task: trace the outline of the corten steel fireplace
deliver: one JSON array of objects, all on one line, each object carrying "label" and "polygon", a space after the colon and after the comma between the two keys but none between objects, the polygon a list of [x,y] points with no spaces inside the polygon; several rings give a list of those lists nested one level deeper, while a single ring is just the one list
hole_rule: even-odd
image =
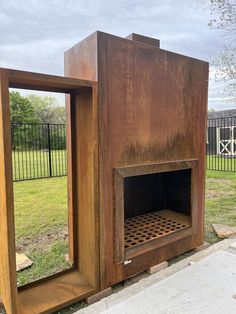
[{"label": "corten steel fireplace", "polygon": [[[135,34],[122,38],[99,32],[96,32],[66,52],[65,57],[65,77],[46,75],[6,69],[0,69],[0,247],[1,251],[0,264],[0,286],[2,299],[8,314],[50,313],[64,306],[97,293],[123,280],[186,251],[193,249],[203,242],[204,185],[205,132],[206,126],[208,63],[164,50],[159,48],[159,40]],[[9,100],[9,87],[61,92],[71,95],[67,99],[67,130],[69,214],[69,253],[73,265],[70,269],[22,287],[17,288],[15,250],[14,209],[11,155],[11,134]]]},{"label": "corten steel fireplace", "polygon": [[99,126],[93,144],[90,148],[94,153],[94,161],[98,184],[96,192],[100,221],[100,289],[104,289],[152,266],[198,246],[203,242],[204,174],[205,135],[207,100],[208,63],[195,59],[160,49],[159,40],[135,34],[122,38],[99,32],[96,32],[69,50],[65,54],[65,74],[70,77],[98,81],[97,109],[93,113],[94,122],[90,127]]}]

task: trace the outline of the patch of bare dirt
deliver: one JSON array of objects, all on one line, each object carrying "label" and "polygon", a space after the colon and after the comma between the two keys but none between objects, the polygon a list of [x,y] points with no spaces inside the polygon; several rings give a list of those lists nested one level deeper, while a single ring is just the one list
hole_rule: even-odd
[{"label": "patch of bare dirt", "polygon": [[45,234],[41,234],[31,237],[29,236],[23,237],[17,241],[16,246],[16,251],[20,253],[30,252],[37,251],[44,251],[54,243],[58,241],[59,240],[68,240],[68,228],[64,227]]},{"label": "patch of bare dirt", "polygon": [[217,183],[221,185],[226,185],[224,184],[228,185],[232,185],[231,186],[233,185],[232,181],[228,179],[216,178],[210,178],[206,180],[208,181],[206,182],[211,183]]},{"label": "patch of bare dirt", "polygon": [[[207,183],[206,196],[207,199],[212,199],[222,197],[230,196],[236,193],[234,192],[236,191],[228,190],[228,189],[232,189],[233,183],[232,181],[227,179],[223,179],[211,178],[212,179],[207,179]],[[214,188],[211,187],[211,183],[213,187],[213,185],[217,184],[217,187],[214,186]],[[225,190],[225,187],[227,186],[227,190]]]},{"label": "patch of bare dirt", "polygon": [[230,196],[234,194],[234,192],[230,191],[223,191],[211,190],[206,193],[206,198],[208,199],[212,199],[221,197]]}]

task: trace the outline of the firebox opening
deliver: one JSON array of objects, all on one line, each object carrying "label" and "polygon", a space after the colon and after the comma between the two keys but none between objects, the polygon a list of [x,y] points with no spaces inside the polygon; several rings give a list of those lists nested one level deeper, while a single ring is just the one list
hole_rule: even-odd
[{"label": "firebox opening", "polygon": [[183,229],[190,227],[191,223],[190,219],[191,213],[191,168],[182,170],[167,172],[127,177],[124,182],[124,206],[125,228],[125,248],[129,248],[147,241],[158,238]]}]

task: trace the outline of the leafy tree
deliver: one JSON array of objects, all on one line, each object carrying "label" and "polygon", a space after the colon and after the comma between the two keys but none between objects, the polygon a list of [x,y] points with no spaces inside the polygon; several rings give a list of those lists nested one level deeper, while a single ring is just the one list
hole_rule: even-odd
[{"label": "leafy tree", "polygon": [[65,107],[63,107],[59,106],[61,107],[56,107],[54,110],[54,114],[55,114],[54,118],[56,122],[56,123],[65,124],[66,122],[66,116]]},{"label": "leafy tree", "polygon": [[[57,98],[50,96],[43,96],[29,95],[28,98],[34,108],[37,118],[40,123],[47,124],[62,124],[66,123],[65,107],[60,106],[58,102]],[[53,125],[49,126],[45,125],[40,127],[41,132],[38,137],[37,147],[38,146],[47,149],[48,147],[48,128],[49,128],[51,140],[51,149],[66,149],[66,143],[65,128],[62,126]]]},{"label": "leafy tree", "polygon": [[214,60],[213,63],[216,69],[215,77],[216,81],[221,82],[227,82],[228,84],[224,90],[224,94],[229,97],[230,100],[236,102],[236,82],[235,84],[236,76],[236,0],[211,0],[211,10],[212,18],[209,23],[210,27],[219,29],[223,31],[227,35],[229,39],[229,43],[225,47],[218,55]]},{"label": "leafy tree", "polygon": [[30,95],[29,94],[28,99],[34,108],[37,117],[39,122],[42,123],[65,123],[65,109],[62,107],[60,107],[56,98],[51,96],[46,96]]},{"label": "leafy tree", "polygon": [[14,123],[35,123],[38,121],[35,112],[34,108],[32,104],[27,97],[25,97],[21,96],[19,92],[11,91],[10,94],[10,102],[11,118],[11,122]]},{"label": "leafy tree", "polygon": [[66,145],[65,138],[65,128],[62,126],[35,125],[35,123],[46,124],[60,124],[66,122],[65,113],[65,108],[60,106],[56,98],[51,96],[42,96],[30,95],[26,97],[21,96],[19,92],[11,92],[10,95],[11,119],[12,123],[12,141],[13,149],[20,149],[24,150],[33,149],[48,149],[48,131],[50,131],[51,139],[51,145],[52,149],[65,149]]},{"label": "leafy tree", "polygon": [[34,123],[38,122],[35,112],[34,108],[29,100],[25,97],[21,96],[19,92],[11,91],[10,94],[10,109],[11,113],[12,131],[12,146],[13,150],[17,149],[23,149],[23,146],[29,147],[26,139],[32,139],[32,127],[24,124],[25,123]]}]

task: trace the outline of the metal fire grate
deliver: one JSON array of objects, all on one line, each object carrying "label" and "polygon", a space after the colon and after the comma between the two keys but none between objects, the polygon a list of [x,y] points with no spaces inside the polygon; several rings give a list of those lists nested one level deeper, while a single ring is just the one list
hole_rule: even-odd
[{"label": "metal fire grate", "polygon": [[149,213],[144,215],[136,216],[125,220],[125,249],[128,249],[132,247],[170,234],[177,231],[190,227],[190,217],[168,210],[158,211]]}]

